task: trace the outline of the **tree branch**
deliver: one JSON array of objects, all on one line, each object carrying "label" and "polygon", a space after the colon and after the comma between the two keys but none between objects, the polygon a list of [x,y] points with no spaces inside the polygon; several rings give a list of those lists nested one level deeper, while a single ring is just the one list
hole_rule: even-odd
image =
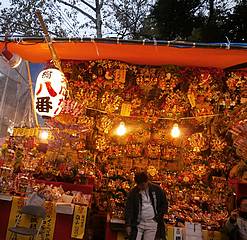
[{"label": "tree branch", "polygon": [[96,11],[96,8],[94,7],[90,4],[83,0],[79,0],[86,5],[94,11]]},{"label": "tree branch", "polygon": [[191,9],[190,13],[191,12],[193,14],[195,14],[207,1],[208,0],[203,0],[195,9]]},{"label": "tree branch", "polygon": [[87,17],[92,21],[93,21],[94,24],[96,24],[96,19],[92,17],[92,16],[81,9],[80,8],[76,6],[66,2],[62,0],[58,0],[58,2],[59,2],[74,9],[75,9],[82,14]]},{"label": "tree branch", "polygon": [[[22,27],[26,29],[29,28],[31,30],[35,30],[40,32],[42,36],[43,32],[42,29],[37,27],[31,27],[18,21],[19,22],[16,22],[8,23],[9,27],[10,26],[9,29],[13,28],[14,29],[19,28],[17,27]],[[61,37],[62,36],[52,31],[48,30],[49,33],[57,37]],[[10,20],[4,17],[5,16],[0,16],[0,19],[3,19],[4,21],[8,21]],[[20,30],[19,31],[24,34],[25,34],[25,32]],[[11,27],[10,23],[11,24],[13,25]],[[33,35],[35,35],[34,33]]]},{"label": "tree branch", "polygon": [[100,10],[103,6],[104,2],[104,0],[101,0],[100,4],[99,5]]}]

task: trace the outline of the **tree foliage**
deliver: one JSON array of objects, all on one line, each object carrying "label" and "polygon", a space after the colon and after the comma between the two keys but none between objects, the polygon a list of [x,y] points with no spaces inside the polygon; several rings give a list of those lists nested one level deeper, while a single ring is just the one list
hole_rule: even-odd
[{"label": "tree foliage", "polygon": [[41,28],[35,13],[38,8],[41,12],[44,20],[52,36],[56,36],[79,37],[83,35],[101,37],[106,37],[110,36],[131,39],[142,39],[146,38],[153,39],[175,40],[180,39],[184,40],[209,42],[216,41],[225,41],[228,39],[231,41],[246,41],[247,37],[247,0],[172,0],[69,0],[10,0],[10,7],[0,9],[0,34],[17,34],[29,36],[39,36],[43,35]]},{"label": "tree foliage", "polygon": [[245,0],[241,1],[240,0],[234,9],[233,13],[230,15],[229,20],[227,26],[229,40],[230,38],[232,41],[245,42],[247,41],[247,1]]},{"label": "tree foliage", "polygon": [[158,30],[158,38],[164,38],[169,40],[173,40],[179,38],[183,38],[187,37],[192,33],[193,27],[197,25],[198,18],[197,20],[194,13],[200,4],[200,0],[193,0],[189,1],[185,0],[161,0],[156,2],[152,13],[153,17],[156,21],[156,26]]},{"label": "tree foliage", "polygon": [[123,38],[139,39],[144,37],[146,33],[144,32],[146,31],[144,27],[147,22],[147,18],[150,13],[151,5],[149,0],[111,0],[107,2],[109,9],[108,15],[111,16],[111,21],[106,22],[106,26],[113,32],[111,33],[117,34],[118,37]]},{"label": "tree foliage", "polygon": [[101,38],[103,33],[106,36],[115,36],[129,38],[139,38],[143,35],[140,31],[144,29],[143,27],[145,19],[149,12],[150,6],[149,2],[153,0],[111,0],[109,1],[101,0],[32,0],[10,0],[11,4],[9,8],[5,8],[1,10],[1,15],[0,24],[1,22],[0,32],[3,34],[7,33],[11,34],[15,33],[30,36],[37,36],[42,35],[39,23],[35,15],[35,11],[39,8],[51,33],[56,36],[71,36],[77,37],[82,35],[91,36],[95,36]]},{"label": "tree foliage", "polygon": [[3,8],[0,13],[0,32],[3,34],[9,34],[7,35],[17,34],[29,36],[38,36],[42,35],[41,27],[35,14],[37,9],[41,10],[45,23],[49,26],[49,30],[53,35],[58,36],[65,36],[68,34],[68,30],[65,30],[62,25],[61,17],[51,8],[47,1],[43,0],[35,1],[37,0],[11,0],[10,2],[11,4],[9,8]]},{"label": "tree foliage", "polygon": [[169,40],[179,39],[210,42],[211,41],[226,41],[226,37],[228,32],[229,22],[230,17],[234,6],[233,1],[229,2],[228,0],[193,0],[189,1],[183,0],[157,0],[152,12],[152,16],[156,25],[157,30],[158,34],[156,37],[164,39],[171,39]]}]

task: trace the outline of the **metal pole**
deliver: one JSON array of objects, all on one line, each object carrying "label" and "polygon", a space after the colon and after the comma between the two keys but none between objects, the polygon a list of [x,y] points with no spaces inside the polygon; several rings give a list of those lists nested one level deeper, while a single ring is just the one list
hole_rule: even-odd
[{"label": "metal pole", "polygon": [[37,116],[34,104],[34,94],[32,86],[32,79],[30,70],[30,66],[28,61],[26,61],[25,60],[27,69],[28,77],[29,87],[31,99],[31,103],[34,116],[35,122],[35,126],[38,127],[39,127],[38,119]]}]

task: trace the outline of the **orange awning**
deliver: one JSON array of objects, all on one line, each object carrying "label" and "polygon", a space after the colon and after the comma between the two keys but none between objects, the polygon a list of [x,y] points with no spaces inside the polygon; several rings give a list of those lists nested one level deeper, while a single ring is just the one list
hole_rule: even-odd
[{"label": "orange awning", "polygon": [[[86,60],[91,60],[108,59],[121,61],[134,64],[159,65],[172,64],[182,66],[214,67],[223,68],[229,67],[241,63],[247,62],[247,50],[239,48],[240,49],[232,49],[208,47],[209,48],[201,47],[174,46],[134,43],[109,42],[86,41],[54,41],[53,44],[57,52],[58,57],[61,59]],[[48,44],[43,41],[39,42],[40,41],[24,40],[26,41],[16,42],[14,41],[8,42],[7,46],[10,51],[19,55],[24,59],[34,63],[40,63],[50,61],[51,57]],[[0,50],[2,50],[4,46],[5,42],[0,42]]]}]

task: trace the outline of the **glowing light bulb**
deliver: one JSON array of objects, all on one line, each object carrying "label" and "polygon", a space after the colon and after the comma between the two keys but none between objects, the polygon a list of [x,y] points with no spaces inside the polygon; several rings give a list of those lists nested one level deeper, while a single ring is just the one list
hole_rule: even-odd
[{"label": "glowing light bulb", "polygon": [[39,136],[40,139],[43,140],[48,140],[49,134],[49,132],[45,130],[42,130]]},{"label": "glowing light bulb", "polygon": [[178,138],[179,137],[181,133],[177,123],[176,122],[173,126],[173,127],[171,131],[171,136],[174,138]]},{"label": "glowing light bulb", "polygon": [[117,129],[117,135],[122,136],[126,134],[126,130],[125,123],[124,122],[120,122],[120,123]]},{"label": "glowing light bulb", "polygon": [[11,136],[12,136],[14,131],[14,127],[13,126],[9,126],[7,130],[7,131],[10,135]]}]

